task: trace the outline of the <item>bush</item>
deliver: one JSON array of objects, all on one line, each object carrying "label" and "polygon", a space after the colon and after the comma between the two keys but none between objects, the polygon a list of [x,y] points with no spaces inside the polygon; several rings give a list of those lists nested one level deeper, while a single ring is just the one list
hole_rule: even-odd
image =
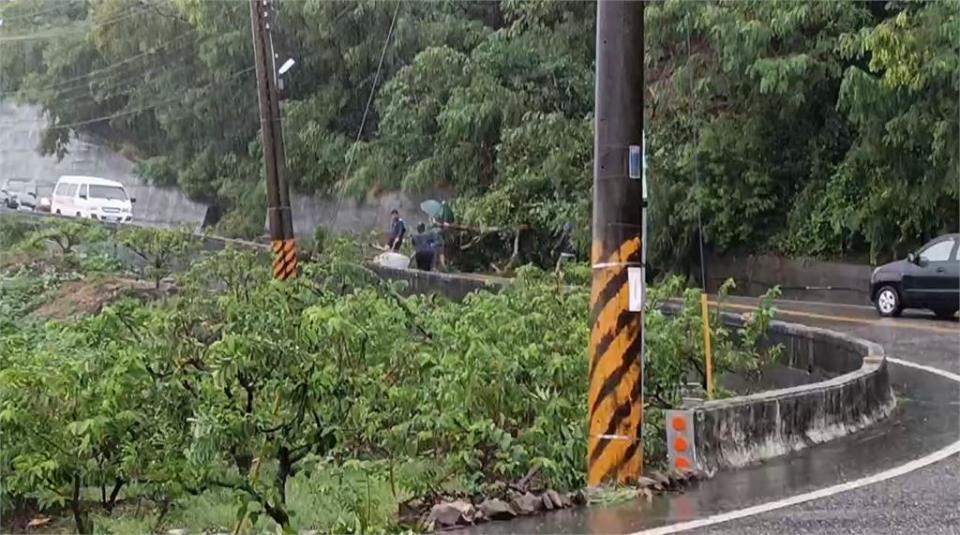
[{"label": "bush", "polygon": [[142,277],[148,278],[154,282],[155,288],[159,288],[161,280],[171,274],[175,267],[182,264],[189,258],[199,252],[200,245],[197,239],[190,233],[184,230],[153,229],[144,227],[128,227],[120,231],[117,236],[117,241],[136,255],[142,262],[139,271]]},{"label": "bush", "polygon": [[[373,531],[391,527],[396,504],[409,498],[496,493],[536,468],[544,485],[561,490],[582,487],[585,473],[588,311],[589,293],[585,287],[558,286],[554,275],[527,266],[518,270],[515,283],[500,293],[478,292],[457,303],[434,297],[399,297],[396,285],[381,282],[361,267],[341,258],[347,245],[335,241],[321,264],[307,265],[301,278],[285,283],[272,280],[265,256],[227,250],[195,263],[178,281],[178,296],[160,303],[121,302],[92,319],[0,336],[0,418],[6,479],[4,500],[36,498],[42,507],[69,506],[80,532],[93,530],[92,504],[78,497],[75,488],[101,488],[101,511],[113,507],[116,488],[134,488],[155,505],[156,527],[186,492],[213,500],[234,499],[234,519],[260,530],[265,518],[288,530]],[[699,360],[699,305],[689,292],[675,321],[648,310],[647,348],[649,408],[643,432],[649,442],[662,435],[661,410],[679,402],[678,386]],[[715,327],[717,370],[750,369],[765,361],[754,345],[768,318],[766,311],[738,335]],[[132,230],[125,243],[166,243],[167,230],[150,237]],[[651,307],[683,289],[677,279],[652,294]],[[731,342],[739,336],[748,345],[740,349]],[[661,454],[652,441],[647,458]]]}]

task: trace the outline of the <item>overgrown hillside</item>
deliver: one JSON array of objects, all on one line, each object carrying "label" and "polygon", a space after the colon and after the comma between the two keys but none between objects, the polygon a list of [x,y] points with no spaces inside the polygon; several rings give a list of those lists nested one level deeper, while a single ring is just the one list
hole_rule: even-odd
[{"label": "overgrown hillside", "polygon": [[[647,109],[653,192],[652,253],[662,267],[682,267],[692,261],[699,217],[709,246],[717,250],[771,250],[789,254],[883,258],[902,253],[935,234],[959,228],[960,179],[958,145],[960,6],[957,2],[667,2],[651,3],[647,10]],[[362,0],[341,2],[284,1],[276,31],[277,54],[298,60],[286,79],[288,98],[284,111],[290,181],[298,191],[352,195],[397,188],[417,190],[441,184],[455,191],[457,215],[465,223],[504,226],[529,225],[536,237],[523,243],[530,259],[542,254],[564,221],[575,221],[582,247],[589,230],[595,7],[594,3],[509,0],[494,2],[399,2]],[[77,129],[99,135],[140,160],[139,171],[157,184],[177,184],[193,197],[223,203],[255,230],[262,220],[263,197],[247,3],[182,0],[14,0],[0,3],[0,89],[5,97],[41,104],[50,116],[41,149],[56,154]]]}]

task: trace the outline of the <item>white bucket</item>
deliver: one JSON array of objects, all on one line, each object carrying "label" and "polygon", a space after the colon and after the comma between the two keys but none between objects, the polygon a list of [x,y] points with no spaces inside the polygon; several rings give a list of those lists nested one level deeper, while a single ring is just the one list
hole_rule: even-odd
[{"label": "white bucket", "polygon": [[374,262],[379,265],[396,269],[405,269],[409,267],[410,262],[410,258],[404,255],[394,252],[384,252],[374,258]]}]

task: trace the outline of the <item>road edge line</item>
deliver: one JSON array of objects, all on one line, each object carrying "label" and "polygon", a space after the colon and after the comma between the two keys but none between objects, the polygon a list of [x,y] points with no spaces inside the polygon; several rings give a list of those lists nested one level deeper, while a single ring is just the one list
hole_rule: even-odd
[{"label": "road edge line", "polygon": [[[893,468],[865,477],[786,498],[760,504],[742,509],[710,516],[702,519],[687,521],[631,533],[628,535],[664,535],[702,528],[760,514],[811,501],[832,496],[898,477],[936,463],[960,452],[960,439],[946,446],[922,457]],[[887,362],[928,372],[955,382],[960,383],[960,375],[937,368],[895,358],[888,357]]]}]

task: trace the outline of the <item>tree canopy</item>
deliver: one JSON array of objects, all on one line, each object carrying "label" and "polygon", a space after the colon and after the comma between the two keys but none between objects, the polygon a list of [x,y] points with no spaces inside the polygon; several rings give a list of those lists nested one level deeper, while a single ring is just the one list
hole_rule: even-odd
[{"label": "tree canopy", "polygon": [[[717,250],[772,251],[795,255],[890,257],[938,233],[957,229],[960,194],[958,119],[960,2],[687,2],[668,0],[647,5],[646,100],[652,188],[652,253],[663,266],[682,266],[694,255],[699,220],[708,244]],[[469,225],[527,225],[547,234],[574,220],[584,249],[590,220],[595,3],[522,0],[421,3],[366,0],[284,2],[274,36],[277,53],[298,63],[285,78],[284,126],[289,180],[298,192],[356,196],[392,189],[419,191],[441,186],[455,192],[457,212]],[[102,138],[138,161],[138,171],[156,184],[176,184],[193,197],[258,214],[264,202],[247,4],[185,0],[15,0],[0,4],[0,89],[4,96],[42,105],[49,120],[40,149],[60,155],[79,130]]]}]

